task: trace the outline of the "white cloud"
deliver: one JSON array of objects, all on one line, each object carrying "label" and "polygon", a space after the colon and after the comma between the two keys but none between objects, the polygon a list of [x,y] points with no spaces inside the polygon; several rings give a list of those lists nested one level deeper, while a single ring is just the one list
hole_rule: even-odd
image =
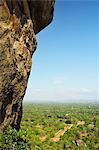
[{"label": "white cloud", "polygon": [[67,102],[71,102],[69,101],[68,100],[72,99],[70,100],[74,100],[85,99],[83,100],[90,99],[97,99],[99,98],[99,94],[96,88],[96,90],[94,89],[86,88],[72,89],[74,88],[68,89],[62,89],[61,87],[59,88],[55,87],[57,88],[50,89],[52,88],[48,89],[46,87],[42,89],[43,88],[40,88],[32,89],[34,88],[30,89],[29,88],[26,94],[24,99],[26,100],[24,101],[29,101],[27,100],[35,102],[38,101],[46,101],[44,102],[50,101],[63,102],[61,101],[67,100]]},{"label": "white cloud", "polygon": [[82,88],[80,89],[82,93],[91,93],[93,91],[90,89],[86,88]]},{"label": "white cloud", "polygon": [[61,85],[65,84],[65,83],[67,79],[64,77],[56,77],[56,78],[52,80],[53,85]]}]

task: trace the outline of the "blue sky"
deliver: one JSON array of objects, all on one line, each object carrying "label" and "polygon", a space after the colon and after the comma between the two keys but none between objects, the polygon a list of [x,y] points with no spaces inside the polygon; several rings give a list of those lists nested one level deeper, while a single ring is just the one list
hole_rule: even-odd
[{"label": "blue sky", "polygon": [[87,1],[77,0],[79,1],[71,0],[73,1],[62,0],[60,1],[56,0],[54,14],[54,18],[51,24],[43,30],[37,35],[37,43],[38,41],[37,49],[33,57],[33,63],[31,73],[28,84],[28,86],[24,100],[24,101],[41,102],[43,101],[46,102],[50,101],[55,102],[94,102],[98,101],[99,95],[99,64],[99,47],[98,43],[99,39],[99,12],[98,8],[99,6],[99,2],[94,0],[94,1]]}]

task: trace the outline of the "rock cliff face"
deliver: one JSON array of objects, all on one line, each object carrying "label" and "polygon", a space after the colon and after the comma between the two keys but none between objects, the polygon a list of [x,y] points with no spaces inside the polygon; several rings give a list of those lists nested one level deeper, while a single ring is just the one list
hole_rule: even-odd
[{"label": "rock cliff face", "polygon": [[35,35],[39,32],[51,22],[53,17],[54,4],[54,0],[22,0],[0,0],[0,131],[4,131],[3,130],[10,125],[18,130],[19,130],[22,116],[22,102],[27,86],[28,78],[30,73],[32,62],[32,56],[34,52],[36,49],[36,37]]}]

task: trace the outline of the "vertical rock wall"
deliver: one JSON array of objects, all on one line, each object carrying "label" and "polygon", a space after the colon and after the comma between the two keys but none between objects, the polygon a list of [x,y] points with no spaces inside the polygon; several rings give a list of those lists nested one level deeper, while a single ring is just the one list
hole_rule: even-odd
[{"label": "vertical rock wall", "polygon": [[2,131],[7,127],[10,125],[18,130],[19,130],[22,116],[22,102],[27,86],[28,78],[30,73],[32,62],[32,56],[36,48],[36,36],[34,36],[52,21],[53,15],[54,1],[52,0],[37,1],[29,0],[0,0],[0,130]]}]

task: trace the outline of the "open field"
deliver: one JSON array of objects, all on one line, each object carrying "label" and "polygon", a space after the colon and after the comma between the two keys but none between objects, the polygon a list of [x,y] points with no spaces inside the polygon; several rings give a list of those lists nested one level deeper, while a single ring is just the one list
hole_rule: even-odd
[{"label": "open field", "polygon": [[23,117],[21,127],[24,132],[26,132],[26,137],[29,141],[33,150],[99,150],[99,104],[24,104],[24,106]]}]

